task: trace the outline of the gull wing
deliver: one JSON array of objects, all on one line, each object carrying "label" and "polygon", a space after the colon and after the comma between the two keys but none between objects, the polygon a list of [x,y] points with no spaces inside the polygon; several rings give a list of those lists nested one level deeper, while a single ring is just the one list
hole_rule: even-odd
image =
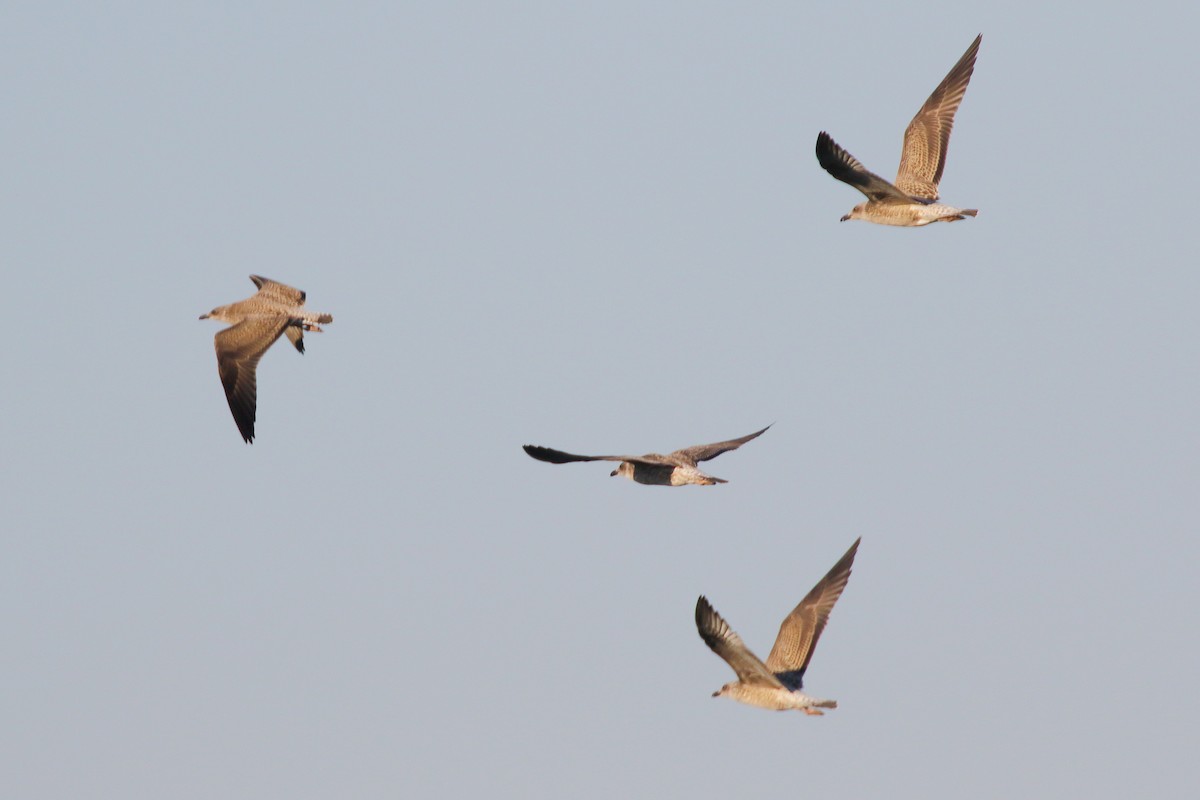
[{"label": "gull wing", "polygon": [[772,426],[768,426],[751,434],[738,438],[711,444],[693,446],[676,451],[671,455],[680,457],[691,462],[691,464],[712,459],[727,451],[733,450],[759,436]]},{"label": "gull wing", "polygon": [[942,176],[955,115],[962,101],[972,75],[981,39],[980,34],[929,97],[911,121],[905,132],[901,160],[895,184],[901,191],[921,200],[931,202],[938,200],[938,185]]},{"label": "gull wing", "polygon": [[601,461],[624,461],[626,457],[618,456],[593,456],[572,454],[540,446],[530,445],[523,445],[524,451],[533,458],[545,462],[558,464],[574,462]]},{"label": "gull wing", "polygon": [[253,443],[256,414],[256,368],[263,354],[282,334],[293,320],[285,316],[249,316],[241,322],[217,333],[215,337],[215,346],[220,376],[231,412],[240,432],[247,443]]},{"label": "gull wing", "polygon": [[601,461],[610,461],[640,463],[651,465],[673,465],[672,461],[665,457],[657,454],[650,454],[638,456],[601,455],[597,456],[579,455],[540,446],[530,445],[523,445],[523,449],[528,455],[537,460],[558,464],[574,462]]},{"label": "gull wing", "polygon": [[699,634],[709,648],[728,663],[742,683],[784,688],[782,683],[764,663],[747,648],[741,639],[711,605],[704,596],[699,596],[695,610],[695,620]]},{"label": "gull wing", "polygon": [[304,329],[298,326],[287,326],[285,333],[288,339],[302,356],[305,352],[305,348],[303,340]]},{"label": "gull wing", "polygon": [[888,181],[869,171],[854,157],[836,143],[828,133],[821,131],[818,136],[815,149],[819,163],[831,176],[859,190],[871,201],[881,203],[910,205],[914,200]]},{"label": "gull wing", "polygon": [[766,661],[766,667],[791,689],[798,690],[818,640],[827,622],[830,612],[846,587],[855,555],[860,542],[860,537],[785,619],[782,624],[776,641]]},{"label": "gull wing", "polygon": [[259,293],[272,299],[297,306],[303,305],[306,299],[306,292],[264,277],[251,274],[250,279],[259,289]]}]

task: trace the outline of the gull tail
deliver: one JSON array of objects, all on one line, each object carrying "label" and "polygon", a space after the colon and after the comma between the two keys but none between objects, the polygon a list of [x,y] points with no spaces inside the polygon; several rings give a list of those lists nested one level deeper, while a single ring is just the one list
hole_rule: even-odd
[{"label": "gull tail", "polygon": [[323,332],[319,325],[330,323],[334,320],[331,315],[326,313],[302,313],[295,319],[295,323],[305,331]]},{"label": "gull tail", "polygon": [[939,221],[952,222],[962,220],[969,216],[974,217],[978,214],[978,209],[952,209],[951,212],[943,216],[938,217],[935,221]]}]

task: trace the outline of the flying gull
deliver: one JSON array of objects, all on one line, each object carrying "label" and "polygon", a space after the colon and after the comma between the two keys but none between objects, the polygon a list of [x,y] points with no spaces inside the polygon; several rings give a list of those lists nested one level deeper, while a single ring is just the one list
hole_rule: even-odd
[{"label": "flying gull", "polygon": [[216,319],[232,325],[215,334],[215,346],[219,371],[231,412],[245,442],[252,443],[256,416],[256,369],[261,356],[284,333],[300,354],[304,352],[303,331],[321,332],[319,325],[332,322],[332,315],[311,312],[302,307],[306,298],[305,292],[257,275],[249,276],[259,290],[251,298],[218,307],[198,319]]},{"label": "flying gull", "polygon": [[738,681],[724,684],[713,696],[726,696],[749,705],[774,710],[798,709],[809,715],[822,715],[820,708],[837,708],[837,701],[814,698],[802,693],[802,679],[833,607],[847,584],[861,536],[783,621],[776,641],[765,663],[755,656],[703,596],[698,597],[695,612],[697,629],[704,642],[735,671]]},{"label": "flying gull", "polygon": [[558,464],[581,461],[613,461],[622,462],[609,476],[622,476],[642,484],[652,485],[679,486],[691,484],[711,485],[728,481],[705,474],[697,467],[698,462],[710,460],[759,436],[767,430],[769,426],[758,431],[740,438],[721,442],[684,448],[665,455],[651,453],[640,456],[594,456],[576,455],[535,445],[523,445],[525,452],[533,458],[542,461]]},{"label": "flying gull", "polygon": [[840,220],[860,219],[879,224],[898,226],[920,226],[939,221],[950,222],[977,215],[977,209],[962,209],[938,203],[938,185],[942,176],[955,114],[963,98],[972,74],[981,39],[979,35],[926,101],[905,130],[902,156],[895,185],[869,171],[854,157],[840,146],[824,131],[820,132],[816,144],[816,154],[821,166],[835,178],[856,188],[869,199],[859,204]]}]

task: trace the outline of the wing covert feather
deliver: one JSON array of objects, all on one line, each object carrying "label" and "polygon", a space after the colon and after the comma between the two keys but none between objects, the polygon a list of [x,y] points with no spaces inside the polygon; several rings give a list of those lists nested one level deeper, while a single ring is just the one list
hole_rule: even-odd
[{"label": "wing covert feather", "polygon": [[712,459],[724,453],[738,448],[743,444],[756,438],[768,430],[772,426],[768,426],[760,430],[742,437],[712,444],[698,445],[679,450],[671,455],[677,455],[690,460],[694,463]]},{"label": "wing covert feather", "polygon": [[955,115],[962,101],[971,78],[982,37],[979,34],[910,122],[905,132],[901,160],[895,184],[899,190],[917,198],[930,202],[937,201],[939,194],[938,188],[943,172]]},{"label": "wing covert feather", "polygon": [[766,665],[773,674],[791,673],[798,682],[811,660],[817,642],[827,622],[832,609],[846,587],[857,550],[861,541],[860,537],[785,619],[781,625],[777,639],[766,661]]},{"label": "wing covert feather", "polygon": [[240,432],[246,442],[253,442],[256,416],[256,370],[263,353],[278,339],[291,322],[289,318],[281,316],[247,317],[241,322],[217,333],[214,340],[219,372],[230,409]]},{"label": "wing covert feather", "polygon": [[695,610],[695,620],[699,634],[709,648],[728,663],[742,683],[779,687],[783,686],[768,667],[749,650],[741,639],[711,605],[704,596],[699,596]]}]

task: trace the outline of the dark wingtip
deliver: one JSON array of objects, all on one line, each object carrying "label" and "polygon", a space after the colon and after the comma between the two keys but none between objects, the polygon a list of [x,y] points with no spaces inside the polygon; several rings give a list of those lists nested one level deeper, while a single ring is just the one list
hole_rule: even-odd
[{"label": "dark wingtip", "polygon": [[567,455],[553,449],[540,446],[530,445],[523,445],[524,451],[531,457],[537,460],[549,463],[560,464],[566,463],[575,460]]},{"label": "dark wingtip", "polygon": [[[255,436],[255,419],[252,411],[249,418],[241,417],[235,412],[233,416],[236,425],[245,443],[252,444]],[[232,403],[231,405],[231,411],[233,411]]]},{"label": "dark wingtip", "polygon": [[816,141],[816,150],[818,153],[834,151],[841,148],[827,131],[820,131]]},{"label": "dark wingtip", "polygon": [[859,536],[852,544],[834,566],[830,569],[830,573],[838,572],[843,568],[843,564],[848,571],[852,567],[859,547],[861,542],[861,536]]},{"label": "dark wingtip", "polygon": [[815,153],[820,166],[840,181],[844,179],[838,174],[845,170],[846,166],[842,162],[844,150],[827,132],[821,131],[818,135],[815,147]]}]

